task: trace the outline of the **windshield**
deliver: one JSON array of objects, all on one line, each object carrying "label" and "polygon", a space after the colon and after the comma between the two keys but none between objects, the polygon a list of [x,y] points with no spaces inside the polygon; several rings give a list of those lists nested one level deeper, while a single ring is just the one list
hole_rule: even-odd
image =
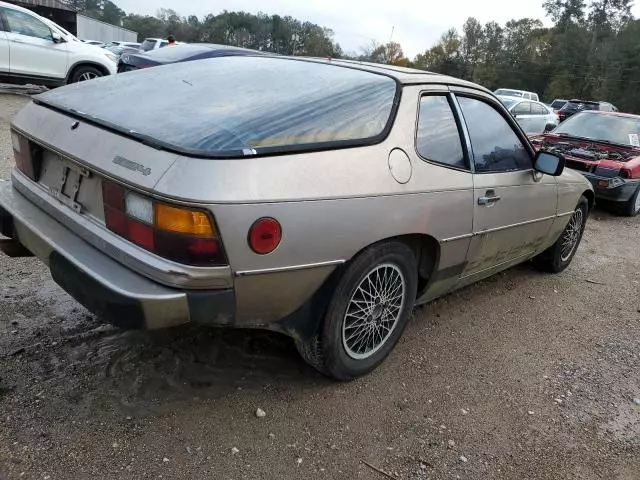
[{"label": "windshield", "polygon": [[552,132],[558,134],[563,134],[595,140],[603,140],[607,142],[625,145],[639,146],[638,136],[640,135],[640,117],[632,117],[604,114],[599,114],[583,112],[570,117]]},{"label": "windshield", "polygon": [[54,90],[38,96],[39,100],[134,136],[177,151],[199,156],[228,157],[369,143],[384,132],[393,111],[397,88],[396,80],[386,76],[351,68],[307,61],[255,56],[234,56],[163,66],[141,71],[134,75],[117,75],[104,82],[82,82],[69,88]]},{"label": "windshield", "polygon": [[497,95],[507,96],[518,97],[523,97],[523,93],[519,91],[513,90],[503,89],[499,89],[494,93]]},{"label": "windshield", "polygon": [[140,46],[140,50],[145,52],[148,51],[153,50],[156,44],[156,40],[145,39],[143,43]]}]

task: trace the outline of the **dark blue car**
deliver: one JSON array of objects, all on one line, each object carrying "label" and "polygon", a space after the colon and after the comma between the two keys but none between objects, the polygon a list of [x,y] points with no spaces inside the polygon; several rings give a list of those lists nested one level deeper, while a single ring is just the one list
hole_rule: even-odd
[{"label": "dark blue car", "polygon": [[125,53],[120,56],[118,63],[118,73],[126,72],[161,65],[205,59],[226,56],[257,55],[263,55],[263,52],[237,47],[214,44],[183,44],[181,45],[169,46],[147,52],[133,53]]}]

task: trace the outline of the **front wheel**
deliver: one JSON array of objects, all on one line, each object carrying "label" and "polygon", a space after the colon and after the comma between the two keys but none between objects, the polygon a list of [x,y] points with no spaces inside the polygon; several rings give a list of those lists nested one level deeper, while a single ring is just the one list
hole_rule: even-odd
[{"label": "front wheel", "polygon": [[631,198],[627,202],[623,204],[621,209],[621,213],[626,216],[633,217],[640,213],[640,186]]},{"label": "front wheel", "polygon": [[582,238],[589,210],[588,200],[582,196],[579,202],[567,225],[558,240],[548,249],[533,259],[534,266],[540,270],[553,273],[559,273],[568,267],[574,257]]},{"label": "front wheel", "polygon": [[73,73],[70,78],[69,83],[75,83],[95,79],[103,76],[102,72],[96,68],[91,66],[79,66]]},{"label": "front wheel", "polygon": [[306,361],[323,373],[337,380],[346,381],[369,373],[383,361],[396,345],[408,321],[415,301],[417,288],[417,268],[415,256],[410,248],[403,243],[394,241],[376,245],[363,252],[350,263],[337,285],[318,333],[313,339],[304,342],[298,341],[298,349]]}]

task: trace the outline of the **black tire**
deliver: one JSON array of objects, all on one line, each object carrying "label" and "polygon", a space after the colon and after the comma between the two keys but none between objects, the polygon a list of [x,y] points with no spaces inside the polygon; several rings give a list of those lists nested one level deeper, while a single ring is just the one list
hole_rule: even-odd
[{"label": "black tire", "polygon": [[640,212],[640,203],[637,202],[640,197],[640,187],[639,187],[629,201],[625,202],[620,209],[620,213],[625,216],[632,217],[637,216]]},{"label": "black tire", "polygon": [[[411,249],[403,243],[396,241],[390,241],[373,246],[363,252],[351,261],[337,284],[318,332],[310,339],[296,342],[299,352],[306,361],[325,375],[340,381],[347,381],[371,372],[382,362],[393,349],[401,336],[411,314],[415,302],[418,279],[416,259]],[[343,329],[349,308],[351,308],[349,316],[353,319],[356,312],[368,319],[349,321],[373,323],[377,325],[396,319],[374,351],[358,353],[353,349],[349,354],[349,338],[347,333],[343,338]],[[369,277],[370,274],[377,275],[387,275],[398,282],[393,288],[389,282],[381,303],[368,313],[353,310],[355,304],[361,302],[356,291],[368,277],[382,280],[378,277]],[[404,289],[400,305],[390,303],[392,299],[400,303],[398,296],[392,291],[397,288]],[[366,331],[364,325],[360,327],[347,324],[345,328],[360,332]],[[350,346],[361,345],[356,338]],[[354,355],[370,355],[365,358],[354,358]]]},{"label": "black tire", "polygon": [[[560,273],[568,267],[576,253],[581,241],[588,216],[589,210],[589,204],[587,199],[583,195],[578,203],[574,212],[567,225],[558,239],[551,247],[533,259],[533,263],[536,268],[542,271],[553,273]],[[582,219],[579,229],[576,234],[575,241],[569,254],[564,248],[568,235],[571,235],[570,230],[575,227],[574,221],[580,214]]]},{"label": "black tire", "polygon": [[103,73],[97,68],[92,66],[87,65],[85,66],[81,66],[75,69],[72,74],[69,80],[69,83],[75,83],[95,78],[102,77]]}]

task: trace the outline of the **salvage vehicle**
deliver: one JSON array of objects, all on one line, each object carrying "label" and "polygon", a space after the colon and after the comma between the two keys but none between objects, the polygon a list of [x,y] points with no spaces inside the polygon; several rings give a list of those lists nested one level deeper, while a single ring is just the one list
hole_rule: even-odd
[{"label": "salvage vehicle", "polygon": [[126,52],[121,55],[118,61],[117,71],[120,73],[162,65],[214,58],[225,56],[244,55],[258,55],[262,53],[254,50],[230,46],[213,44],[183,44],[168,48],[157,49],[147,52]]},{"label": "salvage vehicle", "polygon": [[590,101],[574,99],[567,102],[563,107],[558,110],[558,116],[561,122],[575,114],[584,111],[592,111],[590,110],[600,111],[617,112],[618,110],[615,106],[608,102]]},{"label": "salvage vehicle", "polygon": [[558,117],[551,108],[540,102],[529,100],[525,100],[515,97],[497,96],[503,104],[516,119],[523,130],[528,134],[540,133],[554,129],[558,125],[559,121]]},{"label": "salvage vehicle", "polygon": [[9,182],[0,183],[1,232],[10,239],[0,243],[5,252],[16,254],[31,252],[48,264],[54,280],[97,315],[121,327],[157,329],[193,322],[214,326],[271,329],[291,336],[303,357],[318,370],[341,381],[369,373],[393,350],[414,307],[527,260],[546,272],[561,272],[574,259],[594,197],[592,187],[583,176],[565,168],[562,156],[535,150],[512,116],[487,89],[465,81],[412,69],[347,61],[261,56],[233,56],[158,67],[98,80],[91,85],[76,85],[36,96],[13,120],[12,137],[16,164]]},{"label": "salvage vehicle", "polygon": [[533,145],[538,149],[564,155],[567,167],[579,171],[593,184],[596,198],[616,204],[621,214],[628,216],[634,216],[640,214],[640,116],[615,112],[584,111],[571,117],[554,130],[546,134],[532,138]]},{"label": "salvage vehicle", "polygon": [[568,102],[568,100],[562,99],[554,99],[549,105],[555,113],[558,113],[561,108],[565,106]]}]

